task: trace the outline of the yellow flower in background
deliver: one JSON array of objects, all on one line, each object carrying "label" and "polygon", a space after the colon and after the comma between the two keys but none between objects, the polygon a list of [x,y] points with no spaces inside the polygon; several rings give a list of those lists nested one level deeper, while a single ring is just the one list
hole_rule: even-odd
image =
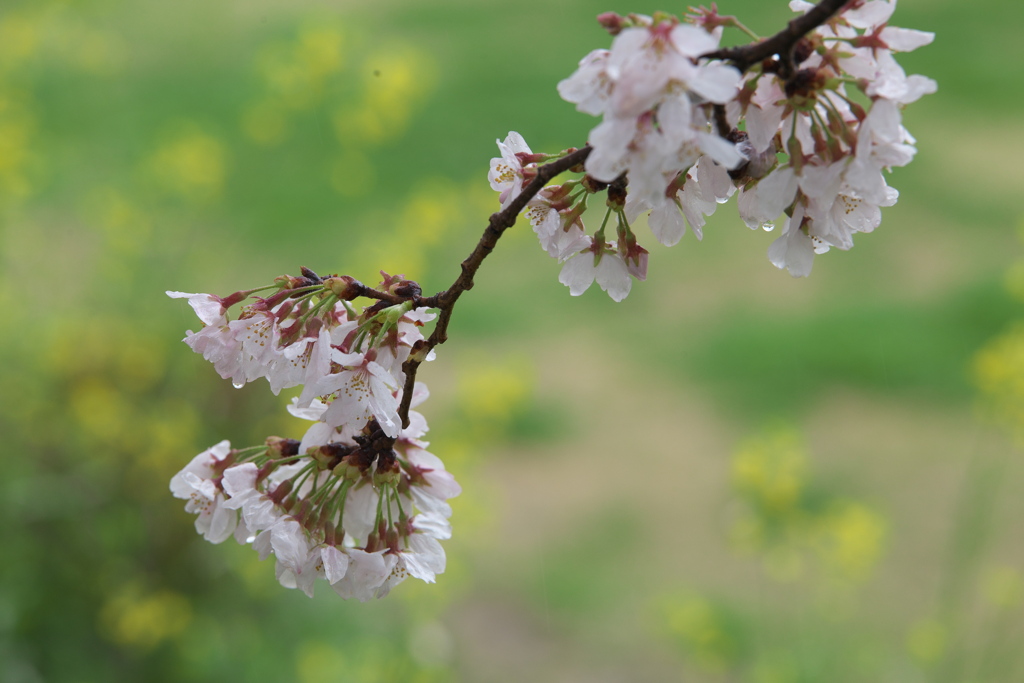
[{"label": "yellow flower in background", "polygon": [[[1024,321],[1017,321],[1006,331],[989,340],[981,349],[976,352],[970,367],[971,375],[980,395],[980,411],[984,417],[1008,430],[1017,441],[1024,443]],[[1004,284],[1009,293],[1018,299],[1024,300],[1024,261],[1018,261],[1009,268],[1005,276]],[[1024,215],[1017,226],[1020,239],[1024,242]]]},{"label": "yellow flower in background", "polygon": [[793,429],[775,429],[763,435],[749,439],[742,443],[733,458],[732,469],[733,489],[744,503],[744,514],[737,520],[733,535],[735,540],[746,545],[747,550],[773,549],[765,557],[769,567],[777,567],[771,572],[780,578],[784,576],[795,578],[799,575],[801,564],[785,546],[799,542],[805,531],[804,511],[800,505],[804,485],[806,458],[799,434]]},{"label": "yellow flower in background", "polygon": [[795,655],[791,652],[772,652],[767,657],[757,660],[751,670],[751,683],[798,683],[804,679],[801,672],[802,667],[799,655]]},{"label": "yellow flower in background", "polygon": [[1017,323],[1009,330],[991,340],[975,354],[971,368],[973,379],[981,394],[982,410],[986,416],[1010,430],[1019,439],[1024,439],[1024,323]]},{"label": "yellow flower in background", "polygon": [[317,26],[302,30],[294,43],[271,45],[264,49],[258,59],[258,68],[269,96],[275,103],[294,110],[302,110],[310,108],[321,102],[327,89],[328,79],[340,71],[344,63],[343,54],[343,34],[338,26]]},{"label": "yellow flower in background", "polygon": [[100,76],[107,76],[115,74],[124,66],[127,58],[128,49],[124,43],[117,35],[92,28],[83,26],[77,30],[73,41],[69,46],[68,62],[89,73]]},{"label": "yellow flower in background", "polygon": [[458,190],[446,181],[437,180],[418,186],[403,208],[398,223],[404,227],[410,240],[425,246],[437,244],[446,233],[455,216],[452,207],[459,199]]},{"label": "yellow flower in background", "polygon": [[334,120],[338,140],[345,146],[361,146],[377,144],[400,137],[405,131],[415,108],[434,87],[436,76],[436,64],[429,54],[407,45],[393,45],[378,50],[368,56],[364,63],[363,97],[356,105],[346,103],[337,109]]},{"label": "yellow flower in background", "polygon": [[36,124],[28,104],[28,96],[11,89],[4,89],[0,83],[0,202],[7,198],[23,198],[32,192],[32,186],[28,176],[28,170],[34,159],[32,145]]},{"label": "yellow flower in background", "polygon": [[295,52],[295,60],[304,67],[304,70],[317,80],[321,80],[340,71],[344,63],[342,49],[344,44],[343,35],[339,27],[333,26],[317,25],[303,30],[299,37]]},{"label": "yellow flower in background", "polygon": [[534,367],[527,357],[512,357],[497,361],[493,356],[464,362],[460,368],[457,389],[464,412],[469,418],[486,424],[500,432],[516,412],[522,410],[534,390]]},{"label": "yellow flower in background", "polygon": [[189,123],[181,126],[179,130],[166,136],[165,141],[159,145],[148,161],[148,169],[161,188],[189,202],[200,203],[220,198],[227,173],[227,149],[221,141],[195,124]]},{"label": "yellow flower in background", "polygon": [[15,69],[36,54],[39,45],[42,19],[22,12],[5,12],[0,14],[0,71]]},{"label": "yellow flower in background", "polygon": [[724,673],[739,659],[739,646],[729,626],[727,616],[722,608],[704,597],[696,596],[673,596],[662,602],[663,622],[670,634],[679,640],[690,656],[694,664],[704,671],[712,673]]},{"label": "yellow flower in background", "polygon": [[856,501],[841,501],[833,504],[821,518],[818,527],[820,536],[817,546],[819,554],[827,566],[840,578],[851,580],[862,580],[868,577],[882,555],[888,525],[883,517],[866,506]]},{"label": "yellow flower in background", "polygon": [[795,506],[801,493],[806,466],[806,458],[799,435],[795,430],[776,430],[765,436],[751,439],[742,444],[733,459],[732,468],[733,484],[737,491],[765,510],[774,513],[784,513]]},{"label": "yellow flower in background", "polygon": [[[418,281],[425,276],[427,254],[424,247],[440,242],[454,229],[471,223],[476,216],[477,205],[474,200],[480,190],[476,181],[470,181],[464,186],[460,186],[445,178],[424,178],[417,183],[406,196],[402,204],[378,213],[375,222],[381,226],[379,230],[367,229],[365,240],[358,250],[361,262],[374,264],[390,273],[400,272]],[[481,212],[479,218],[481,226],[486,220],[487,213]]]},{"label": "yellow flower in background", "polygon": [[352,669],[353,662],[340,650],[325,642],[311,640],[302,644],[296,656],[297,680],[301,683],[328,683],[332,681],[343,681],[354,673]]},{"label": "yellow flower in background", "polygon": [[132,647],[145,651],[151,649],[163,641],[177,636],[189,625],[192,615],[191,606],[185,596],[166,590],[147,592],[137,583],[130,583],[108,600],[100,612],[99,618],[102,634],[117,645]]},{"label": "yellow flower in background", "polygon": [[133,201],[117,188],[108,187],[94,190],[86,201],[87,208],[90,220],[99,227],[105,239],[105,246],[118,260],[135,257],[141,254],[152,233],[152,222],[149,216]]},{"label": "yellow flower in background", "polygon": [[253,141],[259,144],[267,146],[279,144],[286,139],[288,132],[288,117],[284,107],[272,99],[268,99],[249,106],[243,113],[242,126],[244,133]]},{"label": "yellow flower in background", "polygon": [[1003,609],[1013,609],[1019,607],[1024,601],[1024,577],[1021,572],[1010,566],[996,566],[988,569],[982,579],[982,593],[988,603],[995,607]]},{"label": "yellow flower in background", "polygon": [[[69,396],[71,412],[80,428],[88,435],[99,441],[108,443],[117,439],[128,426],[128,410],[122,396],[115,387],[99,378],[91,377],[75,383]],[[105,449],[103,453],[112,453],[112,449]]]},{"label": "yellow flower in background", "polygon": [[914,624],[908,633],[906,643],[907,649],[916,660],[923,664],[930,664],[939,660],[945,653],[947,649],[948,634],[945,626],[936,619],[922,619]]},{"label": "yellow flower in background", "polygon": [[[334,187],[347,196],[357,196],[372,189],[372,169],[362,163],[362,170],[345,171],[344,165],[352,161],[357,149],[372,147],[403,136],[418,105],[435,86],[437,65],[428,53],[403,43],[377,46],[354,67],[349,67],[344,34],[339,27],[318,25],[301,31],[293,42],[266,46],[256,61],[265,94],[242,113],[242,130],[253,142],[267,146],[279,144],[287,138],[295,113],[312,109],[326,102],[335,102],[333,120],[337,137],[345,152],[331,172]],[[358,182],[369,177],[371,182]]]},{"label": "yellow flower in background", "polygon": [[808,492],[813,483],[807,472],[807,454],[798,431],[787,428],[778,428],[743,442],[733,458],[732,469],[733,489],[743,505],[730,535],[741,551],[759,553],[767,573],[778,581],[791,581],[802,577],[809,554],[815,553],[829,576],[842,581],[862,581],[868,577],[883,553],[887,525],[884,517],[859,501],[834,496],[822,491]]}]

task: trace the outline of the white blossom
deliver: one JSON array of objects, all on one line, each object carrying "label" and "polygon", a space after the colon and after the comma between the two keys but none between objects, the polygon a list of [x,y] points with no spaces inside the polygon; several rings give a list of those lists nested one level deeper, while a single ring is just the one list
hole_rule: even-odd
[{"label": "white blossom", "polygon": [[224,440],[195,456],[191,462],[171,479],[170,490],[175,497],[187,500],[185,511],[196,514],[195,524],[196,530],[211,543],[221,543],[233,534],[238,522],[238,514],[225,505],[226,499],[223,491],[214,480],[219,476],[217,471],[225,462],[231,451],[230,442]]},{"label": "white blossom", "polygon": [[615,250],[613,244],[609,248],[591,247],[577,254],[565,262],[559,276],[559,281],[569,287],[571,296],[579,296],[589,288],[594,281],[616,302],[622,301],[629,293],[632,282],[626,264]]}]

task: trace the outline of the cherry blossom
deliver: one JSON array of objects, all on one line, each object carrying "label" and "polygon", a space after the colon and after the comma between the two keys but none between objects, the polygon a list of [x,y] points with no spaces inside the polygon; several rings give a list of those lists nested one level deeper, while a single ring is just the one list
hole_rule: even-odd
[{"label": "cherry blossom", "polygon": [[529,157],[532,153],[522,136],[518,132],[511,131],[504,141],[497,141],[502,157],[491,160],[488,178],[492,188],[500,193],[499,200],[503,209],[521,192],[525,176],[529,173],[524,167],[523,159]]},{"label": "cherry blossom", "polygon": [[221,543],[234,533],[238,524],[238,514],[226,506],[226,498],[223,489],[217,480],[231,461],[232,455],[230,443],[224,440],[195,456],[191,462],[171,479],[170,490],[175,497],[187,500],[185,511],[196,514],[195,526],[197,531],[212,543]]},{"label": "cherry blossom", "polygon": [[614,301],[622,301],[629,293],[632,283],[627,266],[612,245],[603,245],[593,240],[590,246],[565,262],[559,276],[559,281],[570,288],[570,294],[575,297],[584,293],[596,280],[601,289],[607,292]]}]

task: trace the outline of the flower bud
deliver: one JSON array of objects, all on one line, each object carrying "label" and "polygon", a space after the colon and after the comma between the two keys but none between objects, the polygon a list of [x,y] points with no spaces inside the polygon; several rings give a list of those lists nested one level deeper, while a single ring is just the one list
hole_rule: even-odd
[{"label": "flower bud", "polygon": [[621,32],[625,25],[625,18],[613,12],[608,12],[597,15],[597,20],[601,26],[609,32],[612,36],[616,36]]},{"label": "flower bud", "polygon": [[358,481],[362,476],[362,471],[358,464],[353,461],[353,455],[347,455],[333,468],[332,473],[338,478],[349,481]]},{"label": "flower bud", "polygon": [[427,342],[421,339],[416,341],[413,346],[409,358],[414,361],[420,363],[424,362],[427,358],[431,349]]},{"label": "flower bud", "polygon": [[411,298],[417,297],[422,294],[422,290],[419,284],[412,280],[403,279],[391,287],[390,291],[395,294],[402,297]]},{"label": "flower bud", "polygon": [[359,281],[349,276],[342,276],[330,277],[322,282],[339,300],[351,301],[360,296],[366,287]]},{"label": "flower bud", "polygon": [[304,277],[309,279],[317,283],[322,281],[322,278],[313,271],[305,266],[301,266],[300,269]]},{"label": "flower bud", "polygon": [[806,37],[803,37],[794,45],[792,53],[793,59],[793,64],[798,66],[808,59],[814,51],[814,46],[811,40]]},{"label": "flower bud", "polygon": [[386,544],[388,548],[395,552],[399,552],[399,535],[397,530],[393,528],[387,530],[385,538],[386,538]]},{"label": "flower bud", "polygon": [[379,469],[374,473],[373,480],[374,485],[378,487],[389,485],[397,485],[401,477],[399,468],[385,470],[383,471]]},{"label": "flower bud", "polygon": [[583,177],[581,181],[582,187],[586,189],[588,193],[593,194],[602,191],[608,187],[609,183],[599,180],[588,174]]},{"label": "flower bud", "polygon": [[281,457],[288,457],[297,455],[300,443],[298,440],[285,438],[274,436],[270,436],[266,438],[266,443],[268,450],[268,454],[275,454]]},{"label": "flower bud", "polygon": [[269,496],[276,504],[280,505],[282,500],[292,491],[293,483],[291,479],[281,482]]},{"label": "flower bud", "polygon": [[626,188],[624,184],[620,182],[613,182],[608,186],[607,199],[607,205],[617,211],[621,211],[624,207],[626,202],[627,194]]}]

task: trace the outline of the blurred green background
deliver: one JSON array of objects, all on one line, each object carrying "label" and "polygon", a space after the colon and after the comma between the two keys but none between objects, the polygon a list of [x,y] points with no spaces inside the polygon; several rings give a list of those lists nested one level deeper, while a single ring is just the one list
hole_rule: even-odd
[{"label": "blurred green background", "polygon": [[[456,311],[450,341],[422,374],[434,396],[425,406],[434,447],[466,489],[455,504],[448,570],[433,587],[409,580],[384,601],[362,604],[284,590],[248,547],[207,545],[166,485],[196,452],[226,437],[241,446],[303,431],[261,382],[236,391],[178,340],[198,323],[186,305],[162,295],[168,289],[228,294],[306,267],[373,280],[378,269],[406,273],[431,293],[449,285],[498,201],[485,180],[495,140],[516,129],[539,151],[582,145],[595,121],[558,99],[555,86],[587,51],[610,42],[592,19],[599,11],[681,10],[648,2],[383,0],[371,3],[264,0],[5,0],[0,10],[0,303],[5,314],[0,414],[4,450],[0,492],[0,681],[428,681],[1001,682],[1024,680],[1022,638],[1024,474],[1018,451],[1024,420],[1024,266],[1019,265],[1024,138],[1021,116],[1024,6],[999,0],[978,9],[950,0],[900,4],[892,23],[938,33],[936,43],[900,59],[906,70],[936,78],[940,91],[909,108],[904,121],[919,141],[919,157],[890,180],[903,194],[876,234],[858,236],[856,249],[820,256],[809,280],[795,280],[766,262],[771,235],[743,228],[732,204],[718,211],[700,244],[690,236],[670,252],[649,239],[651,277],[619,305],[595,289],[573,300],[525,224],[510,231]],[[720,2],[763,36],[792,16],[783,2]]]}]

